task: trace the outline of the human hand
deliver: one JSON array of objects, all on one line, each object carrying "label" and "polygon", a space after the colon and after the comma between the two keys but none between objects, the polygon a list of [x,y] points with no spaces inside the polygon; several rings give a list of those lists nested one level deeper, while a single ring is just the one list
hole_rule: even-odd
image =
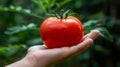
[{"label": "human hand", "polygon": [[60,62],[67,59],[71,57],[79,54],[86,50],[93,42],[94,39],[100,35],[98,34],[100,34],[98,30],[93,30],[93,31],[83,37],[83,41],[77,45],[70,47],[65,47],[50,49],[46,49],[48,48],[44,45],[32,46],[32,47],[28,49],[28,52],[26,56],[21,60],[17,62],[7,66],[8,67],[48,67],[53,64]]}]

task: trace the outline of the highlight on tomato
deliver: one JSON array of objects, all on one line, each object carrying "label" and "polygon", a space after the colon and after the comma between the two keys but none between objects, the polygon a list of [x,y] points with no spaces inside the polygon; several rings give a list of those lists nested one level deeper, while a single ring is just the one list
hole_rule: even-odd
[{"label": "highlight on tomato", "polygon": [[44,20],[40,27],[40,32],[41,38],[44,44],[49,48],[56,48],[65,47],[69,47],[75,45],[76,45],[81,42],[84,34],[84,30],[82,24],[80,20],[73,16],[68,16],[68,12],[71,10],[69,10],[60,15],[58,14],[57,13],[55,17],[50,17]]}]

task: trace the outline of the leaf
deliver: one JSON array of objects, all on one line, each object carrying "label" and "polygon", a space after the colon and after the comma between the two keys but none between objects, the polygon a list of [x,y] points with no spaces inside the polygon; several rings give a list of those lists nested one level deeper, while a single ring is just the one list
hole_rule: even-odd
[{"label": "leaf", "polygon": [[41,38],[34,38],[32,39],[27,41],[27,44],[31,45],[40,44],[40,45],[43,44]]},{"label": "leaf", "polygon": [[112,37],[108,30],[106,28],[102,27],[98,27],[94,29],[101,31],[100,32],[100,35],[107,40],[111,42],[113,41]]},{"label": "leaf", "polygon": [[22,31],[24,31],[30,29],[35,29],[36,27],[36,25],[32,23],[28,24],[26,27],[25,25],[21,26],[15,26],[11,28],[9,28],[6,32],[5,30],[5,34],[9,34],[7,35],[18,33]]},{"label": "leaf", "polygon": [[92,27],[93,28],[99,26],[103,26],[104,24],[104,19],[100,19],[98,20],[90,20],[84,23],[83,26],[86,27]]},{"label": "leaf", "polygon": [[31,13],[31,10],[22,8],[21,6],[16,6],[10,5],[12,6],[6,7],[0,6],[0,13],[2,11],[6,11],[15,12],[27,14],[32,16],[35,17],[42,19],[45,19],[43,17],[38,15],[38,13],[36,16],[36,13]]},{"label": "leaf", "polygon": [[85,34],[89,33],[92,29],[96,28],[97,24],[98,21],[96,20],[91,20],[86,22],[83,24],[83,25],[85,32]]},{"label": "leaf", "polygon": [[[120,46],[120,38],[117,38],[116,40],[116,44],[119,48]],[[119,36],[118,35],[118,37],[119,37]]]},{"label": "leaf", "polygon": [[2,55],[6,57],[10,57],[10,56],[15,54],[18,50],[23,49],[21,48],[26,49],[27,48],[26,45],[16,45],[12,46],[14,45],[10,45],[6,47],[0,47],[0,56],[2,56]]},{"label": "leaf", "polygon": [[44,0],[40,1],[42,0],[33,0],[33,1],[39,8],[39,10],[43,11],[41,12],[46,14],[47,12],[47,5],[46,7],[47,2]]},{"label": "leaf", "polygon": [[55,3],[57,7],[59,7],[63,6],[73,0],[62,0],[64,1],[57,2]]},{"label": "leaf", "polygon": [[101,45],[97,44],[93,44],[95,45],[95,49],[94,47],[95,51],[98,51],[106,55],[107,55],[111,52],[110,51]]}]

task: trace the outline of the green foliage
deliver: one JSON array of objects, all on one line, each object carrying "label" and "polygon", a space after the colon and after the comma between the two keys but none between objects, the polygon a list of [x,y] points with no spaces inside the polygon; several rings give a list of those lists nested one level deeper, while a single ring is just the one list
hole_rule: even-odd
[{"label": "green foliage", "polygon": [[104,24],[103,20],[92,20],[88,21],[83,24],[85,31],[85,33],[87,33],[91,31],[92,30],[99,30],[100,31],[100,35],[107,40],[111,42],[112,42],[112,36],[111,35],[105,27],[100,27]]},{"label": "green foliage", "polygon": [[26,46],[24,45],[8,45],[8,47],[1,47],[0,49],[0,53],[1,55],[0,56],[3,56],[7,58],[10,57],[16,53],[18,53],[16,52],[22,48],[26,48]]},{"label": "green foliage", "polygon": [[[54,7],[58,7],[57,8],[62,6],[71,1],[72,0],[64,0],[60,1],[54,0],[41,0],[43,1],[39,0],[33,0],[34,3],[38,6],[42,13],[46,14],[50,13],[52,8]],[[56,9],[55,8],[55,10],[56,10]]]},{"label": "green foliage", "polygon": [[[46,15],[44,16],[49,16],[49,14],[53,12],[63,6],[71,1],[72,0],[64,0],[60,1],[54,0],[33,0],[33,1],[37,6],[39,9],[37,9],[41,12],[39,13]],[[51,10],[52,9],[54,10]]]},{"label": "green foliage", "polygon": [[19,6],[16,7],[12,5],[9,6],[11,7],[6,7],[0,6],[0,11],[7,11],[14,12],[27,14],[33,16],[37,18],[43,19],[43,17],[39,16],[34,13],[31,13],[31,10],[22,8],[23,7]]},{"label": "green foliage", "polygon": [[95,28],[95,29],[100,31],[101,33],[99,34],[107,40],[112,42],[113,41],[112,38],[111,34],[110,34],[106,28],[102,27],[97,27],[99,28]]},{"label": "green foliage", "polygon": [[[16,61],[20,59],[25,56],[26,53],[28,48],[31,46],[40,44],[41,46],[43,43],[40,37],[39,30],[40,25],[44,19],[46,19],[49,15],[50,17],[53,12],[58,12],[62,9],[71,9],[71,11],[70,15],[72,15],[80,19],[83,23],[85,34],[89,33],[91,30],[95,30],[96,29],[100,31],[101,38],[100,36],[94,43],[92,47],[82,54],[69,59],[66,61],[61,63],[54,66],[52,67],[105,67],[103,66],[108,67],[111,65],[111,67],[119,67],[120,65],[120,61],[118,60],[114,60],[114,61],[111,59],[117,59],[119,55],[120,42],[120,38],[119,34],[120,30],[119,29],[120,24],[115,21],[119,20],[111,17],[113,16],[107,16],[107,19],[106,16],[105,8],[107,9],[111,9],[106,6],[108,6],[110,7],[109,3],[114,3],[109,0],[28,0],[30,1],[21,0],[17,1],[13,0],[0,0],[0,61],[1,59],[0,63],[2,67],[4,67],[3,66]],[[114,12],[113,14],[109,14],[111,15],[115,14]],[[107,12],[111,12],[113,11],[109,11]],[[116,56],[116,52],[118,52],[117,54]]]},{"label": "green foliage", "polygon": [[105,48],[104,47],[100,45],[94,44],[95,46],[94,50],[95,49],[97,51],[102,53],[103,54],[107,55],[111,52]]},{"label": "green foliage", "polygon": [[0,11],[6,11],[17,12],[26,13],[30,13],[30,10],[24,9],[20,6],[16,7],[12,5],[11,6],[7,8],[2,6],[0,6]]},{"label": "green foliage", "polygon": [[[19,54],[18,52],[22,51],[26,51],[26,47],[27,49],[26,45],[21,45],[23,44],[19,45],[9,45],[6,47],[0,47],[0,58],[1,56],[0,60],[3,60],[1,61],[0,62],[1,63],[3,64],[1,65],[2,67],[7,64],[11,62],[13,62],[18,59],[22,58],[25,54],[26,53]],[[12,58],[13,57],[15,58]],[[11,58],[11,59],[10,60],[10,58]]]},{"label": "green foliage", "polygon": [[31,29],[32,30],[36,28],[36,25],[32,23],[28,24],[30,25],[24,26],[26,25],[21,26],[17,26],[10,28],[6,31],[5,30],[5,34],[9,34],[8,35],[17,33]]}]

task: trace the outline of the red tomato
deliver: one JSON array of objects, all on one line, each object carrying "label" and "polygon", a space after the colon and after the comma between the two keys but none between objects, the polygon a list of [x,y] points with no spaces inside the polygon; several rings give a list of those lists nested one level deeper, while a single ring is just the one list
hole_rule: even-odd
[{"label": "red tomato", "polygon": [[53,48],[66,47],[72,46],[77,44],[80,43],[84,34],[83,25],[82,27],[81,21],[76,18],[72,16],[68,16],[67,18],[63,19],[59,19],[55,17],[51,17],[46,19],[42,24],[40,28],[40,31],[41,37],[45,45],[49,48]]}]

